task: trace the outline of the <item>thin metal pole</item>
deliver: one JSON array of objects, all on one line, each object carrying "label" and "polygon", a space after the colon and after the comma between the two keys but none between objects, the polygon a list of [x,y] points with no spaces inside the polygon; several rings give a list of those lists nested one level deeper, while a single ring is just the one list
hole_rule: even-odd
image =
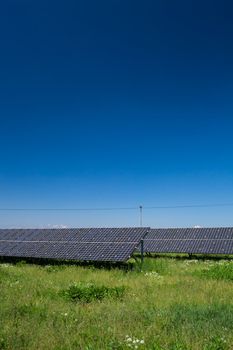
[{"label": "thin metal pole", "polygon": [[143,219],[143,210],[142,212],[143,208],[141,204],[139,207],[140,211],[140,227],[142,227]]},{"label": "thin metal pole", "polygon": [[144,240],[142,239],[140,243],[141,257],[141,269],[143,264],[144,258]]}]

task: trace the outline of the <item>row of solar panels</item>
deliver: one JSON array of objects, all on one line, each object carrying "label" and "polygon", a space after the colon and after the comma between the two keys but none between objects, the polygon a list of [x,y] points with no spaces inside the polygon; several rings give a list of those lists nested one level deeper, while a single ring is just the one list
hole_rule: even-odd
[{"label": "row of solar panels", "polygon": [[177,253],[200,254],[233,254],[233,228],[216,228],[162,229],[138,228],[75,228],[72,229],[0,229],[0,256],[10,257],[49,258],[86,261],[127,261],[139,247],[142,240],[145,253]]},{"label": "row of solar panels", "polygon": [[135,244],[132,243],[128,244],[123,243],[117,244],[111,243],[107,244],[101,243],[76,243],[58,242],[54,243],[48,242],[3,242],[5,243],[0,242],[0,255],[10,257],[38,258],[57,259],[71,260],[88,261],[125,261],[129,259],[135,249]]},{"label": "row of solar panels", "polygon": [[177,253],[200,254],[233,254],[233,228],[179,228],[175,229],[169,228],[171,229],[150,229],[145,239],[144,250],[148,253]]},{"label": "row of solar panels", "polygon": [[70,229],[4,229],[6,230],[0,229],[0,240],[25,241],[47,241],[54,242],[52,241],[71,242],[110,242],[114,241],[119,242],[136,242],[145,236],[145,235],[149,230],[149,228],[72,228]]},{"label": "row of solar panels", "polygon": [[0,256],[9,257],[40,258],[48,258],[85,261],[111,261],[115,262],[128,260],[136,249],[149,230],[149,228],[81,228],[77,229],[22,229],[0,230]]}]

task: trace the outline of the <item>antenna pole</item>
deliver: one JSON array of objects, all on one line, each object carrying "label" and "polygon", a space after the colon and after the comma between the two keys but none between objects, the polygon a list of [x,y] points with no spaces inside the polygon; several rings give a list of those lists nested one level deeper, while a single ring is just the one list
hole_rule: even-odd
[{"label": "antenna pole", "polygon": [[143,219],[143,209],[142,205],[139,206],[140,214],[140,227],[142,227]]}]

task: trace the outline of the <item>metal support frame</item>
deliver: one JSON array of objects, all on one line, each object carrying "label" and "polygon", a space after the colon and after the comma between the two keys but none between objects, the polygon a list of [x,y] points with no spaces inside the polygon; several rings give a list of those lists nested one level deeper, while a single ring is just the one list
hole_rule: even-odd
[{"label": "metal support frame", "polygon": [[133,254],[132,257],[136,262],[140,268],[141,270],[143,265],[144,259],[144,242],[143,238],[140,242],[140,259],[136,256]]},{"label": "metal support frame", "polygon": [[143,238],[140,242],[140,246],[141,256],[141,267],[143,265],[144,259],[144,242]]}]

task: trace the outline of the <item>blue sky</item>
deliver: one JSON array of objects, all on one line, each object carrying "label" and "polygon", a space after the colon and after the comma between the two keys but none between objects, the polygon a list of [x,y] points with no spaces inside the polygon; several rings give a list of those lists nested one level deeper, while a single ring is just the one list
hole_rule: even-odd
[{"label": "blue sky", "polygon": [[[0,4],[0,131],[0,208],[67,208],[153,206],[233,202],[233,98],[233,4],[229,1],[91,1],[23,1],[11,0]],[[81,226],[123,226],[139,224],[137,210],[127,211],[93,212],[0,212],[1,227],[32,227],[54,225]],[[233,207],[209,208],[166,209],[148,210],[144,212],[144,224],[156,227],[233,225]]]}]

